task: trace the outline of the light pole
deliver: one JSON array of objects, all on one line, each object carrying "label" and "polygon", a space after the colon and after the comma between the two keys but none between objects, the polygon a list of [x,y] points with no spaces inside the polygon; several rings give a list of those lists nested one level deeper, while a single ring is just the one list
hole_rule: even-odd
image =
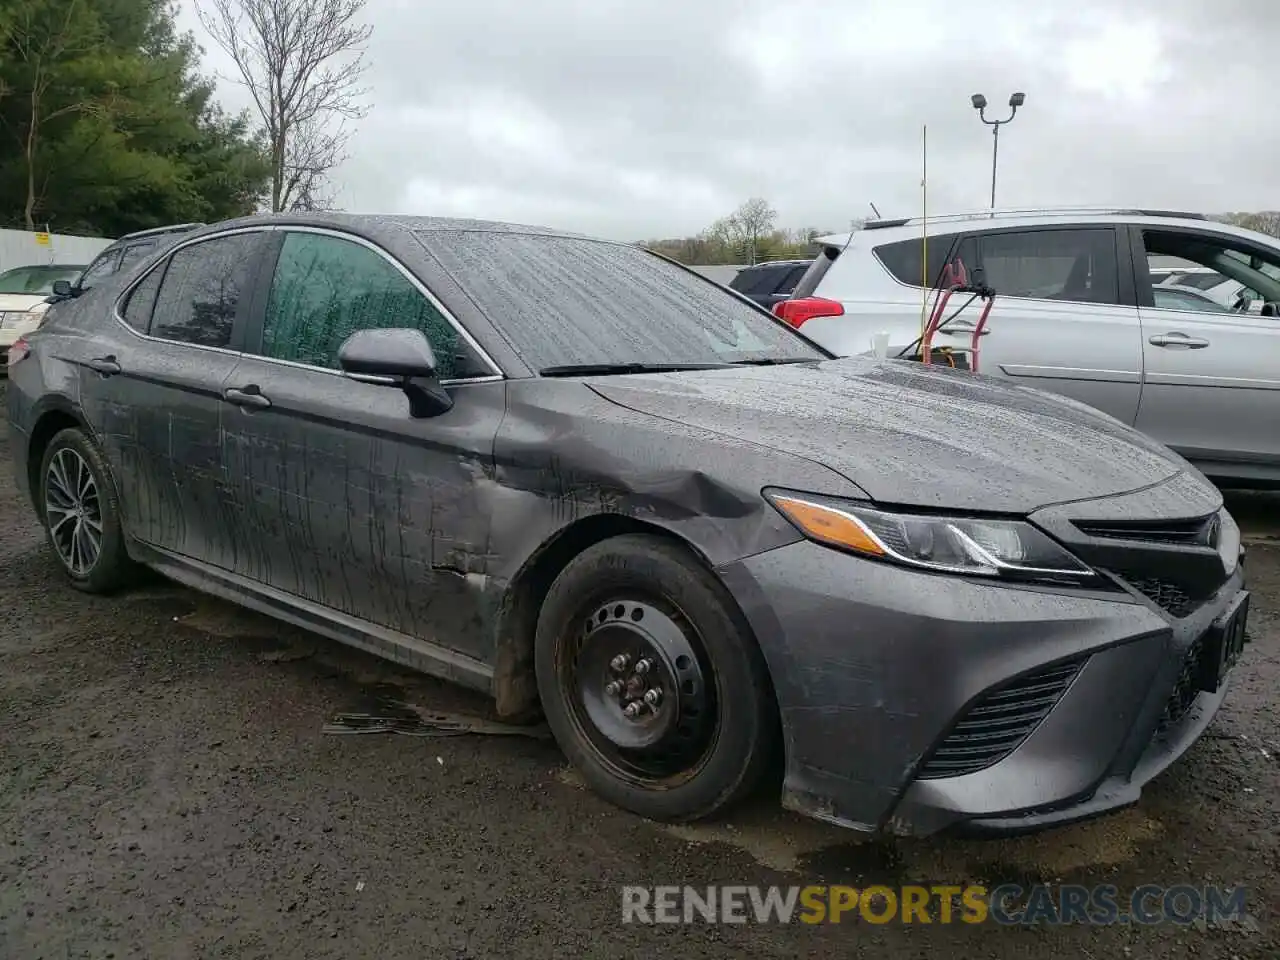
[{"label": "light pole", "polygon": [[993,146],[991,196],[991,209],[995,210],[996,182],[998,151],[998,136],[1000,127],[1010,122],[1016,114],[1017,109],[1025,103],[1025,94],[1021,92],[1013,93],[1008,102],[1011,112],[1008,118],[1001,120],[992,120],[985,117],[985,110],[988,105],[985,96],[979,93],[972,96],[971,101],[973,108],[977,110],[981,121],[993,128]]}]

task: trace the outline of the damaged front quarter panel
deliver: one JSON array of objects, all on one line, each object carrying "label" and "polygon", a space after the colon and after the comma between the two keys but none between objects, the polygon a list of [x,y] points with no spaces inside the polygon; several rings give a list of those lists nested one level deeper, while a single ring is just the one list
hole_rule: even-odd
[{"label": "damaged front quarter panel", "polygon": [[799,540],[799,533],[759,495],[764,486],[785,485],[842,496],[862,497],[866,494],[845,478],[812,461],[755,444],[637,412],[601,396],[586,383],[533,379],[510,382],[507,412],[495,443],[495,475],[480,498],[491,508],[494,566],[490,571],[502,593],[496,628],[494,692],[499,716],[520,717],[536,711],[536,689],[532,665],[533,638],[540,601],[557,574],[581,550],[612,535],[647,531],[676,538],[713,568]]}]

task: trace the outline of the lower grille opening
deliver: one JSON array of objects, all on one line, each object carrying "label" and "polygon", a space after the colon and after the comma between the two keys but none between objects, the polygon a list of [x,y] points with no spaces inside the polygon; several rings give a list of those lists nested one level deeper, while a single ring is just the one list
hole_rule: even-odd
[{"label": "lower grille opening", "polygon": [[1108,571],[1118,577],[1172,617],[1181,618],[1188,617],[1202,606],[1221,584],[1203,584],[1195,586],[1165,577],[1154,577],[1147,573],[1116,567],[1108,567]]},{"label": "lower grille opening", "polygon": [[917,778],[930,779],[959,776],[979,771],[1000,761],[1020,745],[1058,702],[1087,660],[1087,656],[1065,661],[1020,677],[983,695],[975,702],[922,766]]},{"label": "lower grille opening", "polygon": [[1199,694],[1198,681],[1201,662],[1205,648],[1204,635],[1200,635],[1192,644],[1185,656],[1178,678],[1157,724],[1154,737],[1159,738],[1184,718]]},{"label": "lower grille opening", "polygon": [[1130,585],[1175,618],[1183,618],[1196,610],[1204,599],[1195,597],[1179,584],[1165,579],[1149,577],[1143,578],[1131,577],[1119,574]]}]

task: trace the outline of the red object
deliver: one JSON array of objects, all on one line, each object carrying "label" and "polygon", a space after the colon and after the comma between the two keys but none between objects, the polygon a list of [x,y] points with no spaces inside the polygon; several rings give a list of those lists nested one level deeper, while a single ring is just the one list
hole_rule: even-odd
[{"label": "red object", "polygon": [[794,328],[800,329],[806,321],[819,317],[841,316],[845,314],[842,304],[837,301],[819,297],[807,297],[781,301],[774,306],[773,313]]},{"label": "red object", "polygon": [[20,337],[12,343],[9,349],[6,362],[8,366],[12,366],[29,355],[30,350],[30,346],[26,340]]}]

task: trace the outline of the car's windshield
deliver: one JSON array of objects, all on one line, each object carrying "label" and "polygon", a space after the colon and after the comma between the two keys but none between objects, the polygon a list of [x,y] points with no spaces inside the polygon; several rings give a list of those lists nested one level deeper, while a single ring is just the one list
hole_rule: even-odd
[{"label": "car's windshield", "polygon": [[84,267],[79,265],[30,265],[11,269],[0,274],[0,294],[15,294],[48,295],[53,292],[53,284],[58,280],[74,281]]},{"label": "car's windshield", "polygon": [[559,236],[507,234],[475,230],[422,233],[420,239],[506,337],[523,360],[534,369],[583,365],[643,364],[715,364],[773,360],[821,360],[827,355],[752,305],[699,276],[635,246]]}]

